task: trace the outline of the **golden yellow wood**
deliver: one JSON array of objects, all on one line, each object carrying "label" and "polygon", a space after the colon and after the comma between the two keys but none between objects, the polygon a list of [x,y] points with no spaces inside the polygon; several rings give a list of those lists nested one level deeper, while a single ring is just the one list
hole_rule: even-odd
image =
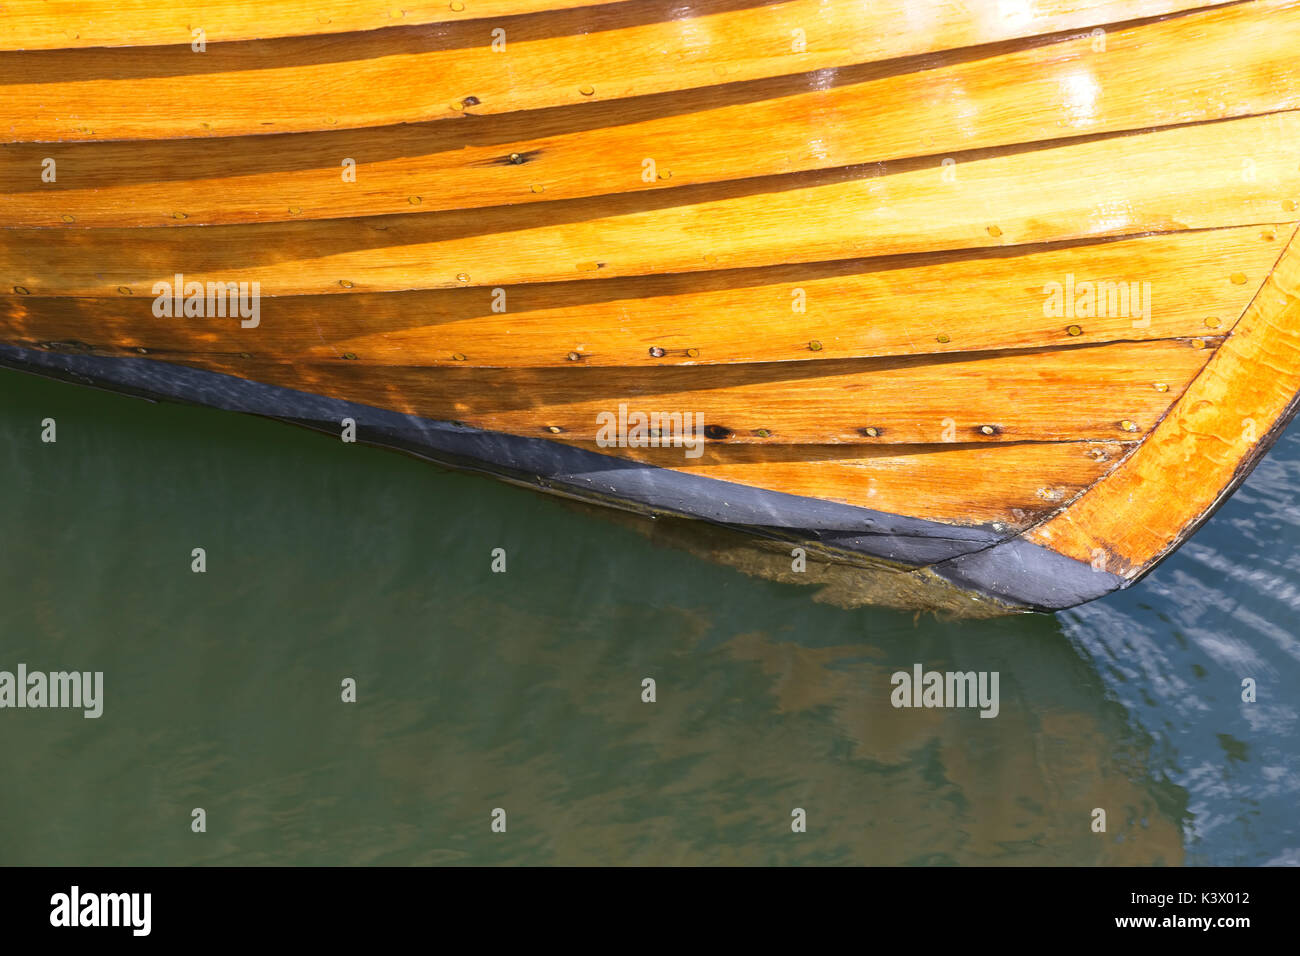
[{"label": "golden yellow wood", "polygon": [[[1186,537],[1232,489],[1294,410],[1300,387],[1300,155],[1300,3],[1295,1],[1071,0],[977,4],[945,0],[723,0],[706,4],[490,0],[393,8],[351,0],[251,6],[6,0],[0,16],[0,362],[175,397],[258,396],[237,407],[332,427],[328,411],[299,415],[295,400],[373,418],[390,411],[477,431],[452,460],[605,502],[769,528],[859,563],[869,556],[912,568],[964,550],[984,579],[931,568],[985,596],[1050,607],[1065,578],[1076,601],[1133,580]],[[708,437],[698,455],[600,442],[602,417],[619,409],[697,416]],[[259,316],[254,329],[229,316],[158,314],[154,301],[178,275],[184,282],[257,284]],[[207,392],[191,369],[231,376]],[[671,487],[657,499],[627,488]],[[654,478],[618,487],[615,474]]]},{"label": "golden yellow wood", "polygon": [[[0,50],[68,49],[73,48],[192,44],[194,30],[202,29],[207,43],[274,37],[341,33],[397,26],[506,17],[589,5],[591,0],[404,0],[400,3],[375,0],[264,0],[255,4],[246,0],[206,0],[200,3],[161,3],[156,0],[7,0],[0,9]],[[608,5],[626,0],[603,0]]]},{"label": "golden yellow wood", "polygon": [[957,185],[945,182],[937,166],[905,166],[878,176],[852,169],[623,196],[468,211],[343,220],[187,229],[0,230],[0,282],[35,294],[111,295],[124,286],[139,296],[178,272],[195,281],[259,281],[263,294],[278,295],[484,286],[746,267],[1233,226],[1296,222],[1300,174],[1293,147],[1300,138],[1300,113],[1288,112],[971,159]]},{"label": "golden yellow wood", "polygon": [[[1096,485],[1077,502],[1030,532],[1030,539],[1120,576],[1133,577],[1143,572],[1188,534],[1236,485],[1263,449],[1259,446],[1287,416],[1294,413],[1300,388],[1300,250],[1294,240],[1227,341],[1157,428],[1110,480]],[[1179,495],[1168,494],[1169,481],[1176,474]]]},{"label": "golden yellow wood", "polygon": [[[865,5],[854,0],[793,0],[765,5],[739,0],[704,7],[696,17],[669,0],[563,10],[506,22],[505,50],[495,51],[488,23],[475,20],[441,27],[211,44],[202,54],[191,49],[188,32],[179,46],[34,51],[0,54],[0,82],[6,94],[5,137],[10,141],[141,139],[303,131],[455,118],[623,98],[797,74],[1041,34],[1205,5],[1197,0],[1054,0],[1039,7],[1002,11],[945,0],[889,0]],[[825,74],[808,76],[811,87],[827,83]]]},{"label": "golden yellow wood", "polygon": [[1107,441],[973,446],[968,445],[798,446],[711,444],[698,462],[684,459],[680,449],[627,450],[621,454],[672,469],[759,488],[779,488],[788,493],[958,525],[998,524],[1007,529],[1022,529],[1055,510],[1108,473],[1134,445]]},{"label": "golden yellow wood", "polygon": [[[199,4],[166,4],[151,0],[7,0],[0,12],[0,50],[20,50],[191,44],[193,30],[202,27],[209,42],[336,33],[408,25],[509,17],[582,7],[622,5],[648,7],[623,0],[606,0],[598,6],[586,0],[438,0],[397,4],[365,0],[317,0],[308,6],[294,0],[271,0],[253,5],[244,0],[207,0]],[[874,0],[868,8],[859,8],[859,18],[878,14],[876,37],[860,42],[864,50],[889,50],[912,37],[914,21],[924,22],[954,45],[967,45],[1005,38],[1076,28],[1138,16],[1152,16],[1212,4],[1215,0],[1055,0],[1003,16],[992,10],[971,19],[970,8],[950,0]],[[827,32],[852,24],[849,4],[823,5],[832,11],[800,21]],[[686,19],[709,13],[720,5],[675,3],[667,10],[674,19]],[[653,14],[665,19],[662,6]]]},{"label": "golden yellow wood", "polygon": [[[14,341],[79,340],[103,353],[134,354],[140,348],[163,360],[207,353],[253,353],[259,358],[286,361],[361,361],[368,365],[528,367],[702,365],[949,353],[1226,334],[1251,299],[1257,287],[1233,282],[1232,276],[1266,276],[1282,247],[1272,227],[1244,227],[1168,234],[1100,243],[863,260],[584,282],[542,283],[518,286],[369,294],[264,297],[257,329],[242,328],[239,319],[156,317],[150,292],[101,298],[0,296],[0,328]],[[1100,292],[1092,315],[1050,314],[1054,285],[1063,293],[1072,276],[1079,295],[1087,284]]]},{"label": "golden yellow wood", "polygon": [[255,358],[213,355],[180,358],[186,364],[258,381],[439,420],[455,420],[483,429],[537,437],[554,435],[594,442],[600,429],[600,415],[626,404],[630,410],[697,413],[728,442],[769,444],[902,443],[1128,440],[1148,431],[1211,355],[1217,340],[1170,340],[1034,352],[703,367],[511,369],[384,367],[378,375],[362,361],[277,363]]},{"label": "golden yellow wood", "polygon": [[[1300,107],[1300,7],[1274,2],[1265,18],[1247,4],[1111,30],[1100,53],[1090,35],[974,58],[960,50],[913,72],[890,63],[839,70],[824,88],[798,76],[714,89],[703,106],[695,92],[488,118],[468,123],[440,123],[230,140],[217,150],[206,140],[48,144],[22,143],[0,146],[0,224],[45,226],[184,225],[329,218],[490,206],[656,189],[929,155],[959,185],[967,150],[1263,113]],[[42,160],[49,155],[60,165],[56,183],[41,180]],[[1214,83],[1207,82],[1207,63],[1215,65]],[[657,164],[648,176],[645,159]]]}]

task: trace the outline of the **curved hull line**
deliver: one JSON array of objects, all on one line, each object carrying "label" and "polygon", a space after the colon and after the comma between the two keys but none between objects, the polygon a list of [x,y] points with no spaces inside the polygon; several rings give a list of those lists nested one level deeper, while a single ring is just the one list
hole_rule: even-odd
[{"label": "curved hull line", "polygon": [[[493,433],[152,360],[57,354],[0,345],[0,364],[23,371],[103,385],[145,397],[180,400],[227,410],[283,419],[335,432],[345,416],[356,420],[361,441],[412,452],[455,468],[485,471],[548,491],[753,530],[780,534],[785,540],[882,560],[906,570],[936,565],[955,582],[961,577],[942,563],[963,555],[986,551],[1008,536],[988,528],[955,526],[755,488],[644,465],[545,440]],[[986,597],[1022,609],[1050,609],[1084,592],[1082,582],[1090,582],[1095,596],[1125,585],[1123,578],[1103,573],[1034,545],[1015,548],[1028,570],[1017,584],[970,588]]]},{"label": "curved hull line", "polygon": [[330,432],[351,417],[363,440],[573,498],[752,532],[778,566],[793,545],[849,566],[840,581],[880,576],[882,598],[937,608],[964,593],[987,609],[1060,609],[1128,585],[1158,563],[1226,498],[1294,414],[1300,389],[1300,58],[1300,0],[987,0],[640,0],[585,6],[566,0],[448,0],[396,10],[361,0],[324,0],[310,11],[283,0],[216,0],[199,9],[132,0],[8,0],[0,10],[0,364],[125,392],[268,416]]}]

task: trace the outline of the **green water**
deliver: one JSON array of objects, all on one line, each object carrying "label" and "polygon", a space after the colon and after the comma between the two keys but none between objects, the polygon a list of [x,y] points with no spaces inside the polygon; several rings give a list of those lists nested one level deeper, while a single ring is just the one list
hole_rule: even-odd
[{"label": "green water", "polygon": [[[1142,586],[1072,613],[969,622],[816,603],[811,589],[747,577],[541,495],[272,422],[199,408],[157,405],[0,370],[0,669],[103,671],[103,716],[53,709],[0,709],[0,864],[140,864],[721,863],[1024,864],[1298,862],[1297,642],[1300,436],[1289,435],[1222,513]],[[973,709],[894,709],[889,675],[919,662],[927,669],[999,672],[1000,713],[985,720]],[[1239,701],[1241,675],[1259,679],[1259,702]],[[42,419],[56,419],[57,443],[41,442]],[[192,548],[206,549],[206,573],[191,571]],[[506,573],[492,573],[492,549],[506,549]],[[1092,832],[1093,809],[1107,810],[1107,832]],[[807,832],[792,832],[794,808],[806,811]],[[341,700],[344,679],[356,680],[356,703]],[[193,809],[206,811],[206,833],[192,831]],[[494,809],[506,811],[506,832],[491,830]],[[656,701],[642,701],[643,679],[655,680]]]}]

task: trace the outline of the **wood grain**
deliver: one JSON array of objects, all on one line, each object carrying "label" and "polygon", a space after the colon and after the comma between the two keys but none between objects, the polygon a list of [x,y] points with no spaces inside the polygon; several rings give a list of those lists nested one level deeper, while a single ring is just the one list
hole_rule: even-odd
[{"label": "wood grain", "polygon": [[[1300,387],[1300,57],[1300,1],[1046,0],[1014,5],[943,0],[718,0],[684,5],[666,0],[460,0],[395,8],[361,0],[168,7],[153,0],[4,0],[0,12],[0,342],[39,350],[177,364],[497,433],[539,438],[714,479],[958,525],[985,524],[1132,579],[1177,545],[1234,487],[1295,408]],[[154,315],[154,296],[179,273],[188,281],[259,283],[261,323]],[[709,430],[701,453],[598,444],[601,414],[628,411],[697,414]],[[1051,285],[1089,282],[1149,284],[1151,310],[1069,315],[1044,310]],[[193,28],[205,30],[205,52],[189,47]]]},{"label": "wood grain", "polygon": [[[195,281],[258,281],[264,295],[280,295],[464,287],[736,268],[1234,226],[1296,222],[1300,180],[1293,144],[1300,140],[1300,113],[1288,112],[973,159],[964,164],[961,192],[955,192],[933,165],[891,172],[851,170],[678,189],[667,192],[466,211],[329,221],[184,229],[0,230],[0,287],[48,295],[114,295],[121,286],[141,295],[178,272]],[[1249,175],[1243,175],[1242,157],[1250,157]]]},{"label": "wood grain", "polygon": [[[888,64],[846,68],[812,90],[804,75],[712,88],[703,104],[698,91],[483,118],[469,123],[432,123],[318,133],[233,138],[216,149],[206,140],[50,144],[12,143],[0,146],[0,224],[56,227],[220,224],[330,218],[479,207],[649,190],[922,156],[954,157],[970,150],[1081,135],[1250,115],[1300,107],[1300,6],[1279,2],[1225,7],[1107,32],[1104,52],[1089,35],[973,59],[963,53],[942,55],[912,73]],[[57,181],[42,181],[43,159],[57,162]],[[671,176],[642,175],[648,157]],[[345,159],[353,159],[355,178],[344,179]],[[949,170],[959,195],[962,168]]]},{"label": "wood grain", "polygon": [[859,446],[765,446],[711,443],[698,461],[685,459],[680,449],[611,449],[607,453],[709,478],[957,525],[993,525],[995,531],[1016,531],[1057,509],[1112,470],[1136,444],[1107,441],[983,445],[894,445],[872,448]]},{"label": "wood grain", "polygon": [[631,411],[697,414],[725,442],[796,445],[1109,440],[1133,440],[1149,430],[1213,353],[1216,340],[1172,340],[1036,352],[705,367],[513,369],[422,368],[385,366],[380,375],[359,360],[342,363],[286,363],[219,355],[182,359],[180,363],[257,381],[443,421],[455,420],[480,429],[527,436],[596,442],[601,413],[617,413],[621,403]]},{"label": "wood grain", "polygon": [[[912,355],[1216,335],[1229,331],[1276,260],[1281,246],[1274,228],[1243,227],[1074,245],[864,260],[586,282],[538,283],[494,290],[477,288],[390,293],[265,297],[256,329],[243,327],[238,318],[155,317],[150,294],[93,298],[0,296],[0,335],[13,342],[80,341],[102,354],[135,354],[142,349],[160,359],[248,352],[265,361],[362,362],[368,366],[425,366],[508,367],[706,365]],[[1103,292],[1093,316],[1050,314],[1052,283],[1064,290],[1074,276],[1076,299],[1109,283],[1129,285],[1129,306]]]},{"label": "wood grain", "polygon": [[[313,0],[309,5],[296,0],[263,0],[257,4],[242,0],[205,0],[201,3],[167,3],[156,0],[6,0],[0,10],[0,50],[72,49],[190,44],[194,29],[202,27],[209,42],[364,31],[386,27],[505,17],[592,5],[589,0],[404,0],[400,5],[372,0]],[[624,0],[605,0],[607,6]]]},{"label": "wood grain", "polygon": [[[499,18],[582,7],[635,6],[625,0],[608,0],[598,5],[585,0],[471,0],[404,3],[398,6],[373,0],[314,0],[309,9],[295,0],[269,0],[253,5],[244,0],[207,0],[199,4],[171,4],[153,0],[7,0],[0,10],[0,50],[20,50],[189,44],[193,29],[202,26],[210,42],[362,31],[394,26]],[[875,42],[886,48],[887,38],[898,42],[899,24],[927,23],[958,46],[979,43],[1027,29],[1044,32],[1108,23],[1127,17],[1158,15],[1210,4],[1216,0],[1143,0],[1052,0],[1003,19],[991,13],[970,19],[966,7],[950,0],[875,0],[862,14],[879,13],[882,37]],[[673,20],[687,20],[709,13],[717,3],[676,3]],[[843,21],[830,17],[809,21],[824,28],[840,25]]]},{"label": "wood grain", "polygon": [[[1208,5],[1202,0],[1057,0],[1017,9],[1011,15],[949,0],[887,0],[864,5],[854,0],[800,0],[763,4],[748,0],[720,0],[685,10],[674,0],[650,0],[550,12],[509,20],[504,51],[494,51],[489,20],[356,33],[210,44],[203,53],[192,51],[188,30],[176,46],[0,52],[0,86],[5,87],[7,141],[150,139],[309,131],[457,118],[638,96],[817,71],[1112,22],[1112,17],[1139,17]],[[825,76],[808,75],[810,89],[825,84]]]},{"label": "wood grain", "polygon": [[1118,575],[1135,578],[1172,549],[1224,500],[1277,429],[1293,414],[1300,389],[1300,248],[1292,236],[1289,247],[1230,336],[1146,441],[1107,481],[1098,484],[1068,508],[1027,533],[1031,540]]}]

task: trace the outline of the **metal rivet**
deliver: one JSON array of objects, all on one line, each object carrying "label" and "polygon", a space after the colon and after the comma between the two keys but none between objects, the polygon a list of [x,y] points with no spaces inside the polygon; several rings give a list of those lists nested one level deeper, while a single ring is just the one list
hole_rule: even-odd
[{"label": "metal rivet", "polygon": [[508,158],[511,164],[518,165],[523,164],[525,161],[523,156],[518,153],[511,153]]},{"label": "metal rivet", "polygon": [[1121,420],[1118,424],[1123,431],[1130,432],[1135,432],[1139,429],[1136,423],[1129,420]]},{"label": "metal rivet", "polygon": [[422,200],[421,196],[409,196],[408,199],[408,203],[414,205],[421,204]]},{"label": "metal rivet", "polygon": [[131,295],[132,291],[129,287],[125,286],[119,286],[117,290],[120,294],[127,295]]},{"label": "metal rivet", "polygon": [[812,351],[816,352],[822,350],[822,343],[817,340],[813,340],[808,343],[808,348]]},{"label": "metal rivet", "polygon": [[671,178],[672,174],[671,170],[665,170],[667,169],[658,171],[658,178],[661,180],[667,180]]},{"label": "metal rivet", "polygon": [[540,184],[532,184],[530,187],[531,192],[535,194],[539,194],[543,192],[545,187]]},{"label": "metal rivet", "polygon": [[995,435],[996,430],[993,426],[989,425],[982,425],[979,430],[982,434],[989,435]]},{"label": "metal rivet", "polygon": [[1001,228],[995,225],[990,225],[987,229],[988,234],[992,237],[996,238],[1001,236],[1003,234]]},{"label": "metal rivet", "polygon": [[14,292],[20,295],[30,295],[30,291],[26,287],[20,286],[14,286],[13,288]]},{"label": "metal rivet", "polygon": [[570,351],[567,355],[567,359],[572,362],[577,362],[581,360],[581,356],[578,352],[574,351]]},{"label": "metal rivet", "polygon": [[241,358],[249,359],[253,358],[252,357],[251,353],[245,352],[240,352],[239,354]]},{"label": "metal rivet", "polygon": [[1247,277],[1244,273],[1236,272],[1231,275],[1230,279],[1233,284],[1242,285],[1246,283]]},{"label": "metal rivet", "polygon": [[950,342],[950,337],[946,334],[940,334],[936,336],[936,341],[941,344],[946,344]]},{"label": "metal rivet", "polygon": [[470,281],[470,275],[463,273],[459,273],[456,277],[457,281],[465,283]]},{"label": "metal rivet", "polygon": [[1082,328],[1077,325],[1069,325],[1066,330],[1070,336],[1078,336],[1082,334]]},{"label": "metal rivet", "polygon": [[349,288],[349,289],[354,287],[354,283],[349,280],[339,280],[339,285],[344,288]]},{"label": "metal rivet", "polygon": [[1261,238],[1266,241],[1275,241],[1275,233],[1272,229],[1261,231]]},{"label": "metal rivet", "polygon": [[148,354],[148,350],[144,347],[136,347],[135,351],[140,354]]},{"label": "metal rivet", "polygon": [[61,217],[62,221],[66,223],[71,223],[75,222],[75,217],[69,214],[63,214]]},{"label": "metal rivet", "polygon": [[1204,320],[1204,323],[1207,328],[1216,329],[1220,327],[1221,323],[1217,318],[1209,317]]},{"label": "metal rivet", "polygon": [[177,220],[183,220],[188,218],[187,214],[177,211],[179,212],[173,212],[172,217]]},{"label": "metal rivet", "polygon": [[459,112],[465,110],[465,104],[461,101],[456,101],[450,104],[450,108],[455,111]]},{"label": "metal rivet", "polygon": [[450,9],[455,12],[462,12],[465,8],[465,4],[460,0],[451,0]]},{"label": "metal rivet", "polygon": [[357,354],[351,352],[347,352],[342,355],[342,359],[349,360],[357,360]]},{"label": "metal rivet", "polygon": [[692,358],[699,357],[699,350],[696,348],[687,348],[687,356]]},{"label": "metal rivet", "polygon": [[547,431],[553,434],[557,434],[562,432],[563,430],[561,427],[552,425],[545,427]]},{"label": "metal rivet", "polygon": [[1206,348],[1206,342],[1202,339],[1193,339],[1190,344],[1192,348],[1198,350]]},{"label": "metal rivet", "polygon": [[664,349],[657,346],[649,348],[649,353],[652,357],[661,358],[666,354]]},{"label": "metal rivet", "polygon": [[580,93],[585,96],[590,96],[594,94],[595,90],[591,85],[584,85],[579,88]]},{"label": "metal rivet", "polygon": [[295,206],[291,206],[288,210],[291,214],[296,215],[300,214],[302,211],[301,207]]},{"label": "metal rivet", "polygon": [[766,438],[770,437],[770,431],[764,428],[760,428],[753,431],[752,433],[755,437]]},{"label": "metal rivet", "polygon": [[459,362],[466,361],[466,356],[462,353],[457,352],[452,354],[452,359]]},{"label": "metal rivet", "polygon": [[1281,207],[1286,211],[1291,212],[1296,211],[1297,205],[1294,200],[1284,200]]},{"label": "metal rivet", "polygon": [[1155,390],[1159,392],[1164,393],[1169,391],[1169,385],[1165,383],[1155,383],[1154,386]]},{"label": "metal rivet", "polygon": [[875,427],[869,427],[862,429],[862,433],[864,436],[873,438],[879,436],[879,430]]}]

